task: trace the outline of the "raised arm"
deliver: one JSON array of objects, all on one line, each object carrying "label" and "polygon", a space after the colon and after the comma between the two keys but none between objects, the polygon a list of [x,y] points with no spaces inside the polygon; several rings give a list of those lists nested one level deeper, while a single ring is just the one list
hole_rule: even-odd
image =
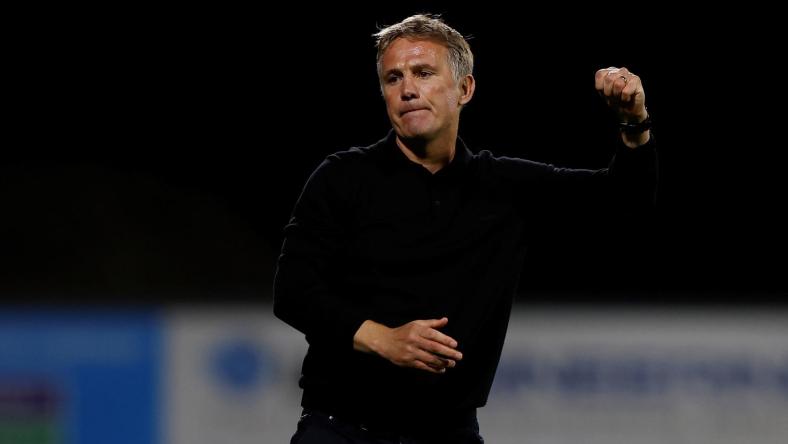
[{"label": "raised arm", "polygon": [[515,193],[515,199],[533,208],[573,212],[579,210],[612,206],[622,209],[641,209],[654,206],[656,196],[657,166],[655,145],[650,129],[650,122],[645,103],[645,93],[639,77],[624,68],[611,67],[598,70],[595,76],[595,86],[600,95],[615,112],[621,131],[621,138],[607,167],[593,170],[589,169],[563,168],[548,164],[504,157],[491,159],[492,164]]}]

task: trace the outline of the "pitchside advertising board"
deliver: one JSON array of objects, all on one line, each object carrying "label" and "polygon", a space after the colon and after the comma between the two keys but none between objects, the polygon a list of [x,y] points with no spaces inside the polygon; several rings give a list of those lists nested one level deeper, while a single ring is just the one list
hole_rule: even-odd
[{"label": "pitchside advertising board", "polygon": [[[228,309],[208,308],[159,311],[73,310],[0,312],[0,444],[127,444],[156,444],[287,443],[300,414],[297,381],[305,347],[303,336],[272,316],[270,306]],[[698,310],[597,311],[561,309],[551,310],[523,310],[514,312],[502,359],[488,405],[480,411],[480,425],[488,443],[723,443],[785,443],[788,426],[788,312],[714,312]]]},{"label": "pitchside advertising board", "polygon": [[122,312],[94,310],[74,311],[18,311],[0,311],[0,444],[59,444],[63,443],[96,444],[133,444],[158,442],[162,404],[159,396],[160,368],[161,320],[152,312]]}]

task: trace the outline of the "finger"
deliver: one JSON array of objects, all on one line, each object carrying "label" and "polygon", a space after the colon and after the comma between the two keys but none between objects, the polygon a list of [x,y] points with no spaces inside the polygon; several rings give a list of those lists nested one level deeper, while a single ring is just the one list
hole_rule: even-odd
[{"label": "finger", "polygon": [[[426,364],[431,366],[435,368],[439,368],[450,367],[453,360],[440,356],[432,354],[432,357],[437,358],[438,365],[434,363],[437,361],[432,360],[429,362],[425,362]],[[456,366],[456,361],[454,363]]]},{"label": "finger", "polygon": [[448,318],[444,317],[440,319],[432,319],[419,321],[418,323],[425,326],[432,328],[439,328],[445,326],[448,322]]},{"label": "finger", "polygon": [[441,364],[434,368],[452,368],[456,367],[456,361],[452,360],[453,359],[448,359],[438,356],[438,358],[441,362]]},{"label": "finger", "polygon": [[619,69],[615,69],[607,72],[604,80],[603,93],[606,98],[613,98],[613,87],[616,80],[620,80],[620,75],[619,77],[617,73],[621,70]]},{"label": "finger", "polygon": [[629,81],[632,76],[627,68],[622,68],[611,75],[612,79],[612,83],[611,98],[618,101],[622,100],[622,93],[627,86]]},{"label": "finger", "polygon": [[641,86],[640,79],[637,75],[631,74],[627,78],[626,86],[622,89],[621,94],[621,101],[624,103],[629,103],[634,100],[637,94],[641,91]]},{"label": "finger", "polygon": [[448,364],[447,360],[441,358],[433,354],[423,350],[419,350],[416,354],[414,361],[420,361],[434,368],[440,369],[441,368],[445,368]]},{"label": "finger", "polygon": [[463,356],[461,352],[437,342],[433,341],[426,341],[422,346],[422,348],[434,354],[448,358],[457,360],[461,360]]},{"label": "finger", "polygon": [[615,102],[620,102],[622,99],[622,92],[626,87],[628,83],[628,79],[625,75],[615,74],[613,78],[611,85],[610,99],[611,99]]},{"label": "finger", "polygon": [[446,359],[445,362],[445,367],[449,368],[453,368],[456,367],[456,361],[452,359]]},{"label": "finger", "polygon": [[445,373],[446,369],[444,368],[440,369],[436,369],[425,364],[425,363],[418,361],[414,361],[412,365],[415,368],[427,371],[431,373],[440,374],[441,374]]},{"label": "finger", "polygon": [[422,337],[430,341],[438,343],[451,348],[456,348],[458,345],[457,341],[451,337],[437,330],[433,329],[429,329],[422,333]]},{"label": "finger", "polygon": [[610,71],[619,69],[615,67],[608,67],[610,68],[605,68],[597,70],[595,77],[595,87],[597,91],[602,92],[604,87],[605,78]]}]

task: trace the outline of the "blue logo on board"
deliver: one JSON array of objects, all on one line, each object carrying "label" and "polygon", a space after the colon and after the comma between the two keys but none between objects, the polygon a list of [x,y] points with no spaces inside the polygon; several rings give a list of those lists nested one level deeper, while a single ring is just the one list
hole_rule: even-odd
[{"label": "blue logo on board", "polygon": [[234,338],[218,344],[212,351],[210,355],[212,372],[221,385],[232,390],[242,392],[251,391],[268,382],[273,375],[273,360],[261,344],[246,338]]}]

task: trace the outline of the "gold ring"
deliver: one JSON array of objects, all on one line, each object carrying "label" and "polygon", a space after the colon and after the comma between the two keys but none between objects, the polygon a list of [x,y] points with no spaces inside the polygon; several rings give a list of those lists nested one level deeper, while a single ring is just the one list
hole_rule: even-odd
[{"label": "gold ring", "polygon": [[629,79],[625,76],[621,75],[620,78],[623,79],[625,84],[627,84],[628,80]]}]

